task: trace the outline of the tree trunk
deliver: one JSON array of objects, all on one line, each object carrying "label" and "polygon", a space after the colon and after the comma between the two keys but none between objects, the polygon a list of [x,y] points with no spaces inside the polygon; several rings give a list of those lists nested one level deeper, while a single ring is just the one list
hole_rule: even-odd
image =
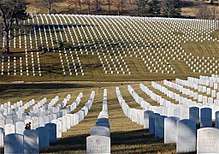
[{"label": "tree trunk", "polygon": [[97,15],[100,10],[100,4],[99,0],[96,0],[96,13]]},{"label": "tree trunk", "polygon": [[88,0],[87,4],[88,2],[88,13],[89,15],[91,11],[91,7],[90,0]]},{"label": "tree trunk", "polygon": [[5,46],[4,53],[9,54],[10,54],[10,34],[9,30],[5,30],[4,34],[5,36],[4,35],[5,41],[4,39],[5,43]]},{"label": "tree trunk", "polygon": [[111,9],[111,0],[108,0],[108,11],[110,15]]},{"label": "tree trunk", "polygon": [[52,2],[49,0],[48,3],[48,14],[51,14],[52,12]]},{"label": "tree trunk", "polygon": [[81,1],[81,0],[79,0],[79,10],[80,8],[79,12],[80,14],[82,10]]}]

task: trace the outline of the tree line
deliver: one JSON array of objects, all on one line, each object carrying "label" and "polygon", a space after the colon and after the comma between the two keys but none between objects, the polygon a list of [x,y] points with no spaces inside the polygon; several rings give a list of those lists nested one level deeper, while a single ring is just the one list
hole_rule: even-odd
[{"label": "tree line", "polygon": [[[118,15],[123,14],[124,11],[128,11],[124,9],[128,6],[131,7],[136,7],[136,15],[143,16],[161,16],[172,17],[179,16],[180,14],[180,0],[66,0],[66,4],[67,4],[73,9],[75,13],[81,13],[96,14],[103,13],[100,11],[103,11],[103,6],[108,6],[106,7],[108,8],[104,7],[105,14],[116,14]],[[43,4],[47,4],[46,5],[48,9],[48,13],[54,13],[55,9],[54,10],[56,0],[42,0]],[[85,9],[86,11],[83,10]]]}]

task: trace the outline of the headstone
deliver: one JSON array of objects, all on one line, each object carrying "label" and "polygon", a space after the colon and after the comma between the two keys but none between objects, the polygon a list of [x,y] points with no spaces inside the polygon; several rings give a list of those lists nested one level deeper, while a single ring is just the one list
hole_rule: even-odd
[{"label": "headstone", "polygon": [[149,113],[149,132],[150,134],[154,134],[155,132],[155,113],[151,113],[150,115]]},{"label": "headstone", "polygon": [[12,117],[10,118],[11,117],[6,118],[5,122],[6,121],[5,123],[8,124],[13,124],[14,123]]},{"label": "headstone", "polygon": [[44,127],[39,127],[36,129],[39,139],[39,150],[41,150],[47,148],[48,148],[49,144],[49,134],[48,130]]},{"label": "headstone", "polygon": [[50,122],[56,125],[56,136],[57,138],[61,138],[62,136],[62,124],[60,120],[57,119],[53,120]]},{"label": "headstone", "polygon": [[2,128],[0,128],[0,148],[3,147],[4,147],[4,129]]},{"label": "headstone", "polygon": [[65,115],[66,117],[66,126],[67,130],[71,128],[71,115],[67,114]]},{"label": "headstone", "polygon": [[215,128],[200,128],[202,129],[198,129],[197,136],[197,154],[218,154],[219,152],[219,129]]},{"label": "headstone", "polygon": [[144,112],[144,127],[145,129],[149,129],[149,115],[153,113],[153,111],[148,111],[150,110]]},{"label": "headstone", "polygon": [[200,127],[211,127],[212,125],[212,109],[210,108],[202,108],[201,110]]},{"label": "headstone", "polygon": [[184,120],[179,120],[177,123],[177,136],[176,151],[177,153],[194,152],[196,151],[196,125],[194,121],[186,119],[182,119]]},{"label": "headstone", "polygon": [[190,107],[189,110],[189,119],[195,121],[197,125],[198,123],[199,125],[200,120],[199,122],[199,108],[197,107]]},{"label": "headstone", "polygon": [[67,132],[67,118],[68,117],[64,116],[58,119],[60,119],[62,123],[62,132]]},{"label": "headstone", "polygon": [[23,139],[24,139],[23,135],[19,134],[10,134],[5,136],[4,147],[4,154],[23,154],[24,152],[24,148]]},{"label": "headstone", "polygon": [[24,133],[24,154],[38,154],[39,152],[39,138],[37,133],[36,130],[25,130]]},{"label": "headstone", "polygon": [[90,134],[90,135],[94,136],[93,135],[103,136],[110,137],[110,129],[106,127],[100,126],[96,126],[92,128],[91,127]]},{"label": "headstone", "polygon": [[33,116],[35,117],[32,117],[32,120],[31,129],[37,129],[35,128],[39,127],[39,118],[37,116]]},{"label": "headstone", "polygon": [[160,115],[156,115],[155,118],[155,137],[162,139],[164,136],[164,120],[165,116]]},{"label": "headstone", "polygon": [[17,122],[15,124],[15,130],[17,134],[23,134],[23,133],[25,129],[25,123],[21,121]]},{"label": "headstone", "polygon": [[178,105],[180,109],[180,119],[188,119],[189,117],[189,110],[187,106],[188,105],[184,105],[180,104]]},{"label": "headstone", "polygon": [[98,120],[97,118],[96,125],[97,126],[101,126],[105,127],[110,128],[109,121],[107,118],[99,118]]},{"label": "headstone", "polygon": [[165,145],[167,143],[176,143],[177,139],[177,120],[179,120],[179,118],[175,117],[168,117],[164,119],[164,141]]},{"label": "headstone", "polygon": [[49,133],[49,142],[52,143],[56,143],[57,135],[56,137],[57,133],[57,128],[56,124],[52,123],[49,123],[44,126],[47,128],[47,129]]},{"label": "headstone", "polygon": [[92,136],[88,136],[86,139],[86,153],[89,154],[110,154],[111,152],[111,144],[110,137],[102,136],[98,136],[94,135]]},{"label": "headstone", "polygon": [[0,118],[0,127],[3,128],[5,127],[5,118],[1,117]]},{"label": "headstone", "polygon": [[6,124],[5,127],[5,135],[11,134],[15,133],[15,126],[12,124]]},{"label": "headstone", "polygon": [[218,128],[219,128],[219,111],[215,112],[215,127]]}]

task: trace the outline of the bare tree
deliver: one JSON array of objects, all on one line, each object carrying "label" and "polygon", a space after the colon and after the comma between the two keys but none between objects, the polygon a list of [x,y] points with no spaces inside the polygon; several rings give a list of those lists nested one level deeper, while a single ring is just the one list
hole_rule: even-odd
[{"label": "bare tree", "polygon": [[76,11],[73,12],[80,13],[82,12],[82,0],[67,0],[67,2],[69,6],[68,6],[71,10],[72,8]]},{"label": "bare tree", "polygon": [[40,3],[41,3],[41,7],[46,7],[47,9],[48,14],[51,14],[53,10],[53,6],[55,2],[55,0],[41,0]]},{"label": "bare tree", "polygon": [[123,8],[126,2],[126,0],[118,0],[117,5],[117,14],[120,15],[121,13],[122,11],[123,13]]},{"label": "bare tree", "polygon": [[95,4],[96,8],[95,6],[96,14],[100,11],[101,8],[100,7],[100,1],[99,0],[95,0]]},{"label": "bare tree", "polygon": [[91,12],[91,1],[89,0],[85,1],[87,2],[88,10],[88,14],[92,13]]},{"label": "bare tree", "polygon": [[29,17],[27,13],[26,12],[26,5],[27,5],[24,0],[1,0],[0,3],[0,15],[3,21],[2,22],[2,29],[4,41],[5,47],[4,52],[7,54],[11,53],[10,52],[10,40],[14,37],[13,34],[10,34],[10,30],[11,31],[15,28],[21,27],[22,26],[18,24],[19,22],[20,21],[25,20]]},{"label": "bare tree", "polygon": [[110,15],[111,9],[111,0],[108,0],[108,11]]},{"label": "bare tree", "polygon": [[52,13],[54,0],[49,0],[47,1],[48,5],[47,3],[48,13],[51,14]]},{"label": "bare tree", "polygon": [[204,19],[216,19],[216,8],[214,6],[210,7],[209,7],[205,4],[200,4],[199,7],[198,12],[196,16],[199,18]]},{"label": "bare tree", "polygon": [[180,5],[179,7],[180,3],[179,0],[161,0],[161,11],[162,15],[169,17],[179,16],[180,14]]}]

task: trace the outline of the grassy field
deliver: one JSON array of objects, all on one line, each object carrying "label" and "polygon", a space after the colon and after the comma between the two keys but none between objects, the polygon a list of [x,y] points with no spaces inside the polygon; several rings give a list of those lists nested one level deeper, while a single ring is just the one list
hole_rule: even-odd
[{"label": "grassy field", "polygon": [[[34,99],[39,100],[45,97],[50,99],[56,95],[60,96],[61,99],[65,97],[67,94],[71,94],[72,98],[70,102],[75,99],[77,95],[81,92],[83,92],[84,96],[78,108],[74,112],[78,111],[84,104],[87,100],[92,90],[96,92],[95,100],[93,105],[90,111],[85,119],[81,123],[76,126],[71,128],[68,132],[64,133],[62,138],[55,144],[49,147],[50,148],[41,152],[44,153],[84,153],[86,148],[86,136],[88,136],[90,128],[95,125],[95,122],[99,113],[101,109],[103,90],[105,87],[108,91],[108,101],[109,115],[111,131],[111,135],[112,153],[154,153],[171,154],[175,153],[175,144],[162,144],[163,140],[158,140],[154,138],[149,134],[148,130],[144,130],[141,126],[134,123],[125,116],[122,111],[119,104],[115,94],[115,87],[118,86],[120,87],[123,96],[127,102],[131,107],[140,108],[140,106],[136,103],[128,92],[127,87],[127,83],[99,83],[86,82],[82,83],[54,84],[39,84],[13,85],[9,84],[0,86],[0,101],[3,103],[9,101],[13,103],[19,100],[23,100],[25,102],[33,98]],[[140,90],[138,82],[130,83],[139,95],[152,104],[157,106],[157,103],[152,100]],[[151,85],[147,82],[143,82],[148,86]],[[150,88],[154,90],[151,86]]]},{"label": "grassy field", "polygon": [[[118,17],[112,18],[105,16],[91,17],[87,16],[57,15],[37,15],[32,17],[27,23],[32,26],[30,31],[25,30],[25,35],[21,35],[19,30],[13,32],[19,35],[11,40],[10,45],[11,55],[0,54],[0,81],[24,81],[28,82],[45,81],[109,81],[133,81],[156,80],[182,78],[189,76],[194,76],[216,74],[219,72],[218,53],[218,29],[216,21],[198,20],[178,20],[146,18],[136,18]],[[0,39],[0,47],[5,44]]]}]

